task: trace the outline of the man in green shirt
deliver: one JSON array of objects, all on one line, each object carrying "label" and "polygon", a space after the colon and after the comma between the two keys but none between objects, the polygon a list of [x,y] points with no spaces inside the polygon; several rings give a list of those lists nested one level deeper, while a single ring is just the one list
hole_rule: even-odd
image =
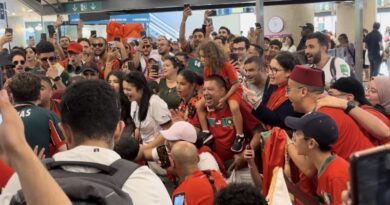
[{"label": "man in green shirt", "polygon": [[49,110],[37,106],[40,97],[41,81],[39,77],[31,73],[22,73],[14,76],[8,84],[15,102],[15,107],[24,124],[26,140],[32,149],[37,145],[39,150],[45,148],[45,156],[49,157],[57,151],[62,151],[66,150],[66,146],[63,135],[59,127],[59,120],[55,114]]}]

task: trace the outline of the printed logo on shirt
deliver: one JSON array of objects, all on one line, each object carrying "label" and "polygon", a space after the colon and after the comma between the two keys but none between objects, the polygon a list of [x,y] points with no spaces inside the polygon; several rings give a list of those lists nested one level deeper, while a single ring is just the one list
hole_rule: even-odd
[{"label": "printed logo on shirt", "polygon": [[221,125],[224,127],[228,127],[233,125],[233,122],[232,117],[227,117],[229,118],[223,118],[221,121]]},{"label": "printed logo on shirt", "polygon": [[21,118],[28,117],[31,115],[31,109],[25,109],[27,110],[23,110],[19,112],[19,115]]},{"label": "printed logo on shirt", "polygon": [[208,122],[208,124],[212,127],[214,127],[216,124],[216,120],[213,118],[207,118]]},{"label": "printed logo on shirt", "polygon": [[349,76],[350,72],[349,74],[349,70],[346,64],[341,64],[340,67],[341,73],[345,76]]},{"label": "printed logo on shirt", "polygon": [[327,204],[331,204],[331,200],[332,202],[331,197],[328,193],[325,192],[322,192],[322,198],[323,198],[325,203]]}]

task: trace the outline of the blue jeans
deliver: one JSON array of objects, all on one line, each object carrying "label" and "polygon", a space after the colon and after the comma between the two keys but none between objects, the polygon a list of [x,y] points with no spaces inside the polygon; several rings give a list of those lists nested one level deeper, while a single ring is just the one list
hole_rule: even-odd
[{"label": "blue jeans", "polygon": [[379,74],[380,68],[380,67],[382,60],[381,56],[370,56],[369,54],[368,58],[369,58],[371,74],[370,73],[371,78],[377,76]]}]

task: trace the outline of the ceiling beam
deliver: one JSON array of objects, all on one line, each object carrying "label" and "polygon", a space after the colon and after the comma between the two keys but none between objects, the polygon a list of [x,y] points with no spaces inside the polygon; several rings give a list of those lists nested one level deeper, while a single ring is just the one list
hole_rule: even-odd
[{"label": "ceiling beam", "polygon": [[[125,0],[102,0],[103,10],[98,12],[108,12],[113,14],[118,13],[140,13],[155,12],[174,11],[178,11],[182,10],[183,0]],[[192,9],[196,10],[200,9],[213,8],[213,9],[220,8],[227,8],[238,7],[255,6],[255,0],[186,0],[185,2],[190,4]],[[44,15],[66,14],[64,7],[65,3],[55,8],[54,10],[53,5],[41,5],[38,1],[34,0],[19,0],[21,1],[39,14]],[[276,5],[299,4],[307,3],[330,2],[336,2],[347,1],[345,0],[278,0],[264,0],[264,5],[267,6]],[[79,1],[74,3],[80,3]]]}]

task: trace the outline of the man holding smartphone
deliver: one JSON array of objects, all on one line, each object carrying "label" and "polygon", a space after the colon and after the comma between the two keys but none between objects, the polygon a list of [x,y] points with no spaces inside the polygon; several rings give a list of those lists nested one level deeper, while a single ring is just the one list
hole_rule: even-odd
[{"label": "man holding smartphone", "polygon": [[214,199],[217,192],[218,191],[228,185],[220,173],[214,170],[205,170],[201,171],[198,166],[199,158],[196,147],[192,144],[188,142],[182,141],[177,143],[172,147],[171,154],[171,161],[174,173],[178,175],[181,183],[173,193],[172,195],[173,205],[194,205],[213,204]]},{"label": "man holding smartphone", "polygon": [[12,32],[9,32],[13,30],[12,29],[10,30],[8,30],[8,33],[6,29],[4,36],[3,35],[0,39],[0,48],[3,48],[5,44],[12,42],[13,36]]}]

